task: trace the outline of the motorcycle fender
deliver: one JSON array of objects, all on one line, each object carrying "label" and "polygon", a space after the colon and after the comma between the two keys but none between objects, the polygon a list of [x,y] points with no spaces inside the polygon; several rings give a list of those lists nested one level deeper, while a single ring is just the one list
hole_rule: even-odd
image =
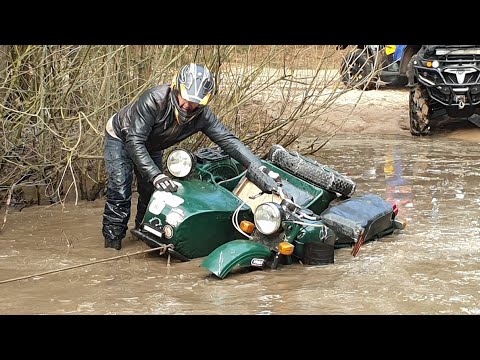
[{"label": "motorcycle fender", "polygon": [[233,240],[222,245],[217,248],[207,256],[201,265],[210,271],[222,280],[236,265],[245,266],[262,266],[265,260],[267,260],[271,254],[270,248],[266,246],[250,240]]}]

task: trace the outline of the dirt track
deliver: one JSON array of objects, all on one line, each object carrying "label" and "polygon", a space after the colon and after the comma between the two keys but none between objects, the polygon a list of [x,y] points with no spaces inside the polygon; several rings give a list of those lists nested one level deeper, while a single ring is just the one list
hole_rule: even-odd
[{"label": "dirt track", "polygon": [[[356,90],[353,90],[340,97],[337,101],[337,106],[332,112],[327,115],[330,118],[348,117],[339,133],[380,134],[387,134],[411,136],[409,129],[409,109],[408,105],[409,89],[405,88],[397,89],[382,88],[375,90],[361,92]],[[435,128],[432,128],[432,136],[443,136],[475,142],[480,142],[480,128],[469,121],[464,119],[452,119],[448,118],[440,120]],[[352,107],[360,96],[360,99],[355,109],[352,112]]]}]

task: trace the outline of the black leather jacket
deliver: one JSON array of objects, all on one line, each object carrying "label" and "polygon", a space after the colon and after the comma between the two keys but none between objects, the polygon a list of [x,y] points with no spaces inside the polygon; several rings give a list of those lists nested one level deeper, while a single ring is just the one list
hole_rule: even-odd
[{"label": "black leather jacket", "polygon": [[179,125],[175,118],[173,107],[169,99],[170,86],[166,84],[157,86],[145,91],[136,101],[122,108],[113,118],[113,127],[117,136],[125,142],[127,151],[143,178],[150,181],[161,172],[149,154],[163,150],[175,144],[200,131],[206,135],[229,155],[247,168],[252,163],[256,163],[261,166],[260,159],[253,154],[238,138],[227,129],[211,111],[208,106],[195,119],[184,125]]}]

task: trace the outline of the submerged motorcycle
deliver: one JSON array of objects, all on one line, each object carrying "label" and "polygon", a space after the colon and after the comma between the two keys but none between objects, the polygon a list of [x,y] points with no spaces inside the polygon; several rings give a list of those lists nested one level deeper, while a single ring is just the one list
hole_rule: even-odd
[{"label": "submerged motorcycle", "polygon": [[221,279],[236,269],[253,268],[272,269],[297,262],[307,265],[321,265],[334,263],[334,249],[346,246],[353,246],[352,255],[356,255],[363,243],[391,234],[397,229],[403,229],[405,224],[397,218],[397,208],[373,193],[353,198],[355,183],[349,178],[309,158],[289,151],[279,145],[273,145],[263,165],[269,170],[264,171],[251,167],[247,169],[217,148],[205,148],[194,153],[178,148],[168,155],[166,163],[168,171],[179,187],[176,193],[157,191],[153,193],[141,226],[131,232],[151,247],[163,248],[165,254],[181,261],[187,261],[194,258],[205,257],[201,265]]}]

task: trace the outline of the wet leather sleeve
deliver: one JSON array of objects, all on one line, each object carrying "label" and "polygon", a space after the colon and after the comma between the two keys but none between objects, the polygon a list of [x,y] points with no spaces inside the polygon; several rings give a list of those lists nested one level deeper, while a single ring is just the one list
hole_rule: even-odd
[{"label": "wet leather sleeve", "polygon": [[229,155],[234,159],[247,168],[252,164],[260,167],[262,164],[259,158],[248,148],[211,112],[210,109],[206,109],[205,117],[207,121],[201,131],[211,140],[218,145]]},{"label": "wet leather sleeve", "polygon": [[131,123],[126,136],[126,148],[130,156],[138,170],[144,179],[151,182],[161,171],[152,159],[146,148],[146,143],[154,125],[157,116],[159,111],[156,100],[152,92],[148,91],[141,95],[139,99],[134,103],[131,109]]}]

